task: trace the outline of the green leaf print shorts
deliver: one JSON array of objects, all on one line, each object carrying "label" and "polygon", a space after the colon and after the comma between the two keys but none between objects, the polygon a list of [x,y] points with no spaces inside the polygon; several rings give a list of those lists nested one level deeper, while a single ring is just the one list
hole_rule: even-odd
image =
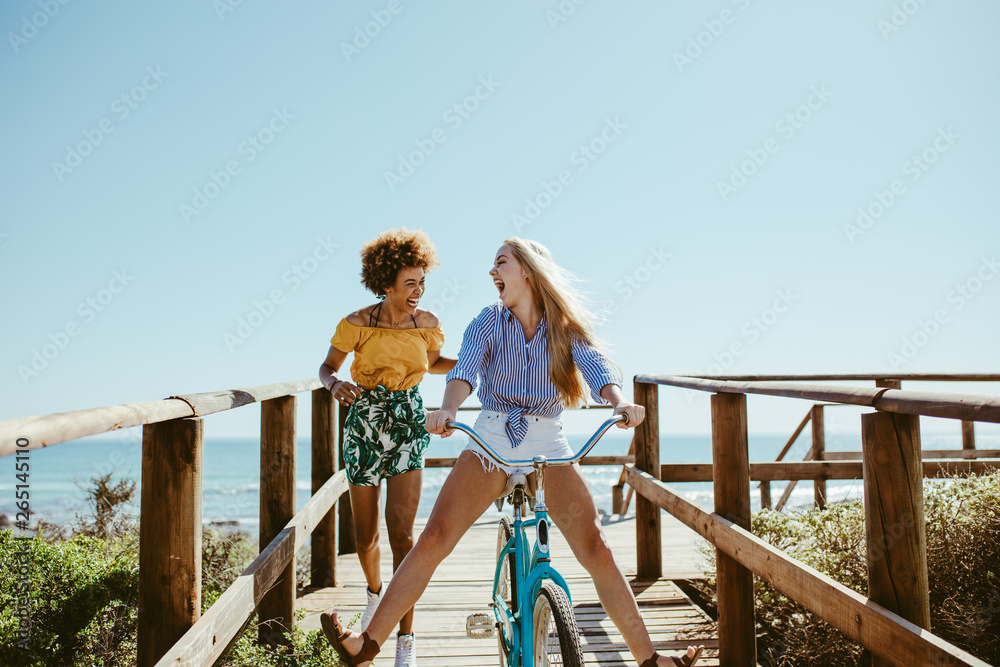
[{"label": "green leaf print shorts", "polygon": [[343,452],[348,482],[361,486],[379,486],[381,479],[423,468],[425,452],[431,438],[425,428],[426,418],[421,396],[417,386],[402,391],[391,391],[380,385],[374,389],[361,388],[362,394],[350,407],[345,424]]}]

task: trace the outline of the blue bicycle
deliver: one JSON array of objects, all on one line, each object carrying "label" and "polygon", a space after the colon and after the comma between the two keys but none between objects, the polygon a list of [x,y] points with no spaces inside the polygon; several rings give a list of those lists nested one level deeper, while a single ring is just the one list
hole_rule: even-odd
[{"label": "blue bicycle", "polygon": [[[469,426],[456,422],[449,423],[447,428],[462,431],[475,441],[499,464],[510,467],[533,466],[535,473],[534,517],[528,521],[522,518],[530,490],[525,474],[512,474],[503,493],[497,501],[498,509],[502,510],[505,498],[512,508],[512,516],[505,516],[500,520],[497,547],[497,560],[491,605],[495,619],[485,612],[468,616],[466,630],[469,638],[490,638],[497,629],[501,667],[564,665],[571,667],[584,667],[581,642],[566,581],[551,565],[550,556],[548,511],[544,501],[544,472],[548,466],[571,465],[584,458],[609,428],[619,422],[627,422],[627,415],[621,414],[606,420],[578,453],[570,457],[550,460],[541,455],[529,460],[513,461],[502,458]],[[529,551],[527,528],[535,528],[535,543]]]}]

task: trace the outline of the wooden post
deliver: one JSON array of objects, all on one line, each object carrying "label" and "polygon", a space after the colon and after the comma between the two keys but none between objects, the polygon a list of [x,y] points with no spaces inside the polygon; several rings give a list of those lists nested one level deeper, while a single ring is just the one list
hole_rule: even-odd
[{"label": "wooden post", "polygon": [[184,418],[146,425],[143,429],[140,517],[137,665],[143,667],[153,666],[200,617],[201,604],[203,428],[201,418]]},{"label": "wooden post", "polygon": [[[713,481],[716,514],[745,529],[750,529],[750,469],[749,465],[746,406],[746,396],[742,394],[717,393],[711,397],[713,457]],[[754,667],[756,663],[756,636],[752,572],[717,548],[717,577],[719,657],[721,667]]]},{"label": "wooden post", "polygon": [[[635,430],[635,445],[636,467],[640,470],[649,474],[656,479],[660,479],[659,431],[658,414],[658,385],[634,382],[634,399],[637,404],[645,407],[645,419]],[[637,577],[644,580],[654,580],[662,577],[662,561],[660,508],[639,494],[636,501]]]},{"label": "wooden post", "polygon": [[772,509],[771,484],[770,481],[762,481],[759,486],[761,497],[761,509],[765,509],[769,510]]},{"label": "wooden post", "polygon": [[[863,466],[869,585],[869,599],[925,629],[930,629],[929,595],[925,528],[923,504],[921,449],[918,416],[887,413],[862,414]],[[873,658],[873,667],[890,664]]]},{"label": "wooden post", "polygon": [[961,423],[962,431],[963,450],[976,450],[975,427],[975,422],[963,420]]},{"label": "wooden post", "polygon": [[[819,461],[825,459],[825,440],[824,417],[824,405],[814,405],[811,410],[812,434],[812,447],[813,459]],[[825,479],[818,479],[814,481],[814,503],[816,508],[824,508],[826,505],[827,493],[827,485]]]},{"label": "wooden post", "polygon": [[[261,402],[261,459],[259,548],[262,552],[294,516],[296,507],[295,468],[295,396],[283,396]],[[274,586],[267,592],[258,605],[258,644],[273,646],[289,643],[282,633],[292,631],[294,620],[294,607],[296,587],[295,574],[295,555],[281,573]]]},{"label": "wooden post", "polygon": [[[344,493],[338,503],[339,508],[338,515],[339,533],[338,537],[339,543],[338,553],[342,555],[356,553],[356,539],[353,515],[349,493]],[[338,469],[346,468],[343,455],[344,429],[349,409],[338,409],[337,428],[337,453]]]},{"label": "wooden post", "polygon": [[624,486],[615,485],[611,487],[612,495],[612,505],[611,514],[621,514],[623,502],[623,494]]},{"label": "wooden post", "polygon": [[[335,426],[339,405],[333,399],[331,392],[325,388],[312,391],[312,493],[315,494],[335,473],[337,469],[336,461],[339,441],[338,430]],[[336,543],[338,511],[336,505],[324,518],[319,521],[312,533],[311,546],[311,586],[319,588],[337,586],[337,547]]]}]

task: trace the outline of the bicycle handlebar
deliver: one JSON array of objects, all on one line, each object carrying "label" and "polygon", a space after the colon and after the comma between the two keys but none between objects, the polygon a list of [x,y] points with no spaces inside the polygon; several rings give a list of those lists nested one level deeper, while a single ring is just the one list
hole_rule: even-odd
[{"label": "bicycle handlebar", "polygon": [[[545,465],[570,465],[584,458],[609,428],[619,422],[628,423],[628,416],[623,413],[607,419],[587,441],[581,450],[572,456],[558,459],[546,459]],[[496,453],[471,427],[459,422],[449,422],[445,425],[445,429],[462,431],[482,447],[488,455],[501,465],[510,467],[534,466],[534,460],[508,460]]]}]

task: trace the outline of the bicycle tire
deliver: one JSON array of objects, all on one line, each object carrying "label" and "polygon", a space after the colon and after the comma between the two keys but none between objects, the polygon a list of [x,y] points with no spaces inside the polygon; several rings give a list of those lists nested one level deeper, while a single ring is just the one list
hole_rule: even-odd
[{"label": "bicycle tire", "polygon": [[566,592],[553,581],[545,581],[535,599],[533,609],[533,638],[535,667],[547,667],[551,665],[562,665],[566,667],[583,667],[582,645],[574,613]]},{"label": "bicycle tire", "polygon": [[[516,580],[512,575],[515,571],[515,556],[512,550],[502,566],[499,580],[498,593],[507,603],[512,611],[516,611],[517,600],[516,589]],[[503,516],[499,523],[497,543],[497,558],[499,561],[502,550],[513,536],[513,523],[511,517]],[[506,667],[508,651],[504,641],[502,627],[498,632],[498,638],[500,662],[500,667]]]}]

